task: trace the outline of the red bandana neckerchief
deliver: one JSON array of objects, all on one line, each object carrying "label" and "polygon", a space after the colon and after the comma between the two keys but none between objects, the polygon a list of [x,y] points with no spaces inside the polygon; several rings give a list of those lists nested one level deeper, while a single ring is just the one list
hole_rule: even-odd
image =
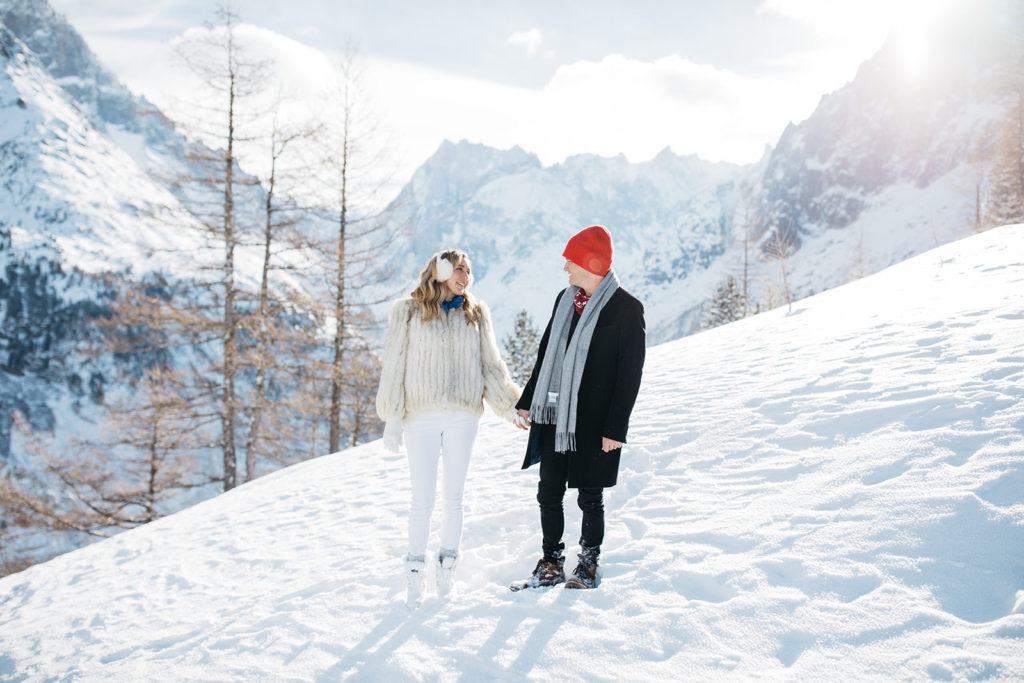
[{"label": "red bandana neckerchief", "polygon": [[582,315],[584,309],[591,297],[584,292],[581,288],[575,295],[574,304],[577,314]]}]

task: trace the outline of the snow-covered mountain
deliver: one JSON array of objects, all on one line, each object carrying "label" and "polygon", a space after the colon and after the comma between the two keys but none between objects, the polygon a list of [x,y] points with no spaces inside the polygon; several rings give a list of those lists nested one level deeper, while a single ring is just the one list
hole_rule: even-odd
[{"label": "snow-covered mountain", "polygon": [[[196,221],[182,205],[183,200],[198,200],[195,188],[183,186],[182,178],[200,175],[196,158],[202,151],[151,103],[129,91],[97,58],[63,16],[55,13],[46,0],[0,0],[0,30],[3,36],[3,73],[0,80],[4,118],[0,131],[5,182],[0,197],[4,225],[19,230],[24,238],[56,247],[63,266],[91,273],[112,272],[191,274],[204,263],[203,243],[188,229],[196,227]],[[257,206],[263,190],[240,182],[238,205],[244,207],[243,196],[253,195]]]},{"label": "snow-covered mountain", "polygon": [[[0,461],[8,458],[13,414],[16,410],[35,429],[78,431],[76,425],[59,424],[55,416],[67,408],[101,400],[112,369],[77,351],[92,334],[92,321],[107,310],[111,286],[95,276],[106,272],[159,270],[178,265],[166,256],[175,230],[191,220],[172,194],[143,170],[133,157],[97,126],[97,115],[70,97],[31,50],[8,28],[26,15],[13,12],[41,4],[5,2],[0,3],[0,134],[0,278]],[[29,24],[32,36],[75,44]]]},{"label": "snow-covered mountain", "polygon": [[144,272],[181,264],[153,262],[154,253],[166,254],[181,237],[170,235],[191,220],[167,188],[152,178],[112,137],[102,132],[46,71],[32,52],[7,29],[0,25],[0,56],[4,67],[0,79],[0,100],[4,118],[0,131],[0,155],[5,181],[0,190],[3,225],[12,250],[20,252],[40,244],[56,249],[64,265],[94,273],[134,267]]},{"label": "snow-covered mountain", "polygon": [[[736,201],[735,183],[751,170],[727,164],[712,164],[693,156],[681,157],[666,149],[649,162],[634,165],[621,156],[612,159],[582,154],[550,167],[543,167],[535,156],[517,148],[501,151],[463,141],[457,144],[446,142],[415,174],[391,207],[395,213],[409,212],[414,240],[395,260],[398,271],[414,275],[434,250],[455,245],[467,251],[473,261],[474,291],[493,307],[498,333],[508,332],[516,313],[524,308],[537,318],[544,318],[556,292],[564,286],[561,252],[568,237],[579,229],[599,222],[613,230],[616,250],[615,269],[626,287],[653,301],[666,296],[688,278],[696,278],[724,253],[724,216]],[[649,311],[648,326],[665,330],[656,337],[675,338],[689,330],[681,329],[676,320],[689,311],[676,302],[669,306],[658,305]]]},{"label": "snow-covered mountain", "polygon": [[468,143],[446,143],[419,169],[394,206],[409,213],[415,239],[395,260],[400,270],[413,275],[435,248],[462,245],[475,260],[476,291],[490,303],[500,332],[508,332],[516,313],[525,307],[543,325],[553,294],[563,285],[560,254],[567,239],[578,229],[597,222],[610,227],[616,242],[616,268],[621,280],[647,304],[649,337],[655,344],[695,331],[701,306],[727,274],[741,275],[746,233],[752,305],[779,305],[784,289],[779,263],[765,260],[767,244],[777,232],[792,242],[785,283],[797,298],[833,287],[964,235],[972,229],[977,185],[983,178],[996,128],[1006,114],[1006,98],[993,81],[997,67],[1006,65],[1008,47],[1020,34],[1004,27],[1002,14],[970,8],[966,17],[952,16],[930,36],[937,48],[927,71],[912,73],[905,69],[899,35],[891,38],[846,87],[826,96],[808,120],[788,127],[759,163],[741,167],[676,156],[668,149],[644,164],[584,155],[545,168],[520,148],[500,151]]},{"label": "snow-covered mountain", "polygon": [[[605,495],[608,525],[598,590],[509,593],[505,585],[531,570],[539,552],[535,470],[519,470],[525,436],[491,415],[481,426],[468,479],[466,524],[454,597],[444,604],[431,597],[415,612],[404,607],[401,568],[409,490],[404,455],[387,453],[379,441],[287,468],[167,518],[0,579],[0,679],[117,680],[553,680],[1019,680],[1024,678],[1024,510],[1019,495],[1024,482],[1024,319],[1024,224],[1000,228],[927,252],[882,272],[780,309],[650,349],[618,484]],[[566,506],[568,541],[580,519],[571,497]]]}]

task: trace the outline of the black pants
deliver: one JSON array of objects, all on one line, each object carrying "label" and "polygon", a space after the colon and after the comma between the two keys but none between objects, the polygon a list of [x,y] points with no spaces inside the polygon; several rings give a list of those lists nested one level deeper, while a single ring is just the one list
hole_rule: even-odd
[{"label": "black pants", "polygon": [[[568,459],[572,457],[572,453],[555,453],[554,448],[554,428],[545,426],[541,439],[542,454],[537,499],[540,509],[544,556],[553,557],[565,547],[562,541],[565,526],[563,502],[568,480]],[[582,512],[582,527],[580,543],[596,560],[604,534],[603,488],[578,488],[577,502]]]}]

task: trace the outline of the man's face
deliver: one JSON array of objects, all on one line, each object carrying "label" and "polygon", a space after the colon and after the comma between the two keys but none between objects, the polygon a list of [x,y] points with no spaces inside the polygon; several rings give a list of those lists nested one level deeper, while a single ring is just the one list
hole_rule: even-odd
[{"label": "man's face", "polygon": [[[584,269],[570,260],[566,260],[563,269],[569,276],[569,284],[575,286],[582,288],[584,284],[588,282],[593,276]],[[589,274],[590,278],[587,277]]]}]

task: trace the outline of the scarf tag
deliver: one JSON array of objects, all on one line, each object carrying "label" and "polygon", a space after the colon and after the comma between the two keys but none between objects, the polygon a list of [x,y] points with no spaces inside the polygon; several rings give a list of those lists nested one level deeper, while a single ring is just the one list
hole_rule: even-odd
[{"label": "scarf tag", "polygon": [[557,405],[558,395],[560,395],[556,392],[551,392],[549,391],[547,395],[547,406],[553,406]]}]

